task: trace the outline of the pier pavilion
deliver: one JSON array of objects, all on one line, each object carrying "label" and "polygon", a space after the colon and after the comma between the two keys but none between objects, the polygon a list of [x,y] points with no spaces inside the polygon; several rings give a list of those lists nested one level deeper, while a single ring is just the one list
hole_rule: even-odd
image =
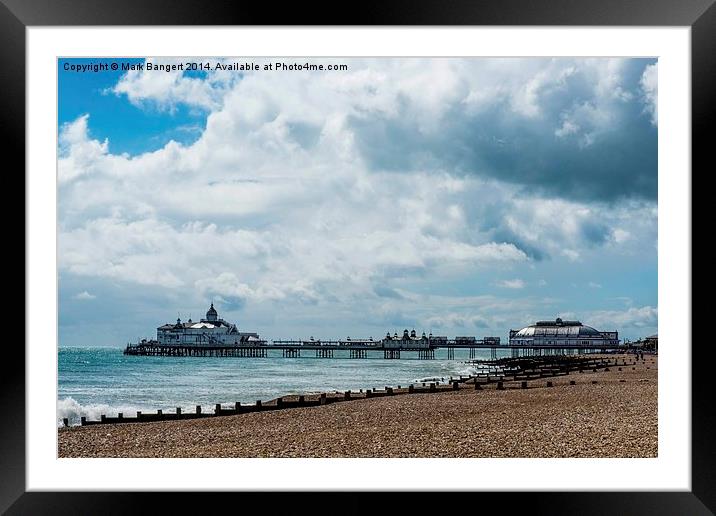
[{"label": "pier pavilion", "polygon": [[212,303],[205,317],[196,322],[189,319],[183,323],[179,317],[175,324],[165,324],[157,328],[157,343],[161,346],[180,346],[221,345],[249,343],[257,343],[261,340],[256,332],[240,332],[235,324],[230,323],[219,317],[217,312]]},{"label": "pier pavilion", "polygon": [[509,330],[509,346],[543,346],[571,348],[575,347],[586,348],[596,348],[619,346],[618,331],[599,331],[592,327],[584,325],[579,321],[570,321],[557,318],[553,321],[540,321],[519,330]]}]

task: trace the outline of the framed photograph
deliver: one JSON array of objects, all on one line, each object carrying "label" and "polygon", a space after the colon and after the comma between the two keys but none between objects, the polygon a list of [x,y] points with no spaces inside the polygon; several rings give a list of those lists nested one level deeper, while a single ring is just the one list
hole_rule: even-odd
[{"label": "framed photograph", "polygon": [[[434,2],[366,6],[350,20],[332,15],[331,7],[292,8],[279,14],[254,6],[215,2],[210,10],[187,0],[167,9],[155,4],[66,1],[51,5],[5,0],[0,11],[4,130],[9,151],[24,164],[26,200],[26,349],[9,348],[3,398],[9,420],[3,427],[1,505],[9,514],[82,512],[90,503],[121,514],[141,506],[137,491],[179,492],[330,491],[470,491],[502,501],[506,490],[525,510],[563,514],[608,512],[620,504],[636,514],[711,514],[714,448],[708,437],[713,415],[706,382],[709,360],[691,361],[691,178],[694,167],[706,168],[706,125],[713,114],[715,9],[712,2],[571,2],[438,5]],[[187,508],[181,495],[168,503]]]}]

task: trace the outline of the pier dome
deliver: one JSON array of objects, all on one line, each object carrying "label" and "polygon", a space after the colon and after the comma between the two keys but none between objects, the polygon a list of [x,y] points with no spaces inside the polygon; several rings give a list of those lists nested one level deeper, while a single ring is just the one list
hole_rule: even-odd
[{"label": "pier dome", "polygon": [[212,302],[209,310],[207,311],[206,316],[206,320],[209,321],[217,321],[218,317],[218,314],[214,307]]},{"label": "pier dome", "polygon": [[576,337],[585,336],[601,336],[600,332],[592,327],[584,325],[579,321],[565,321],[558,318],[554,321],[539,321],[531,325],[518,330],[514,335],[516,337],[530,337],[544,335],[572,336]]}]

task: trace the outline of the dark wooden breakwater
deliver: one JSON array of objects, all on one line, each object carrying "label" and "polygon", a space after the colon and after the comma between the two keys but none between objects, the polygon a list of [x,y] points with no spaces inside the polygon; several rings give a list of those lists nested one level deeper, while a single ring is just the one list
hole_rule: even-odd
[{"label": "dark wooden breakwater", "polygon": [[[494,383],[496,390],[504,390],[509,386],[516,386],[519,382],[519,388],[529,388],[529,381],[568,375],[573,372],[586,373],[602,371],[635,365],[636,357],[564,356],[541,356],[477,361],[473,363],[494,367],[494,371],[483,372],[472,375],[452,378],[444,385],[437,382],[395,387],[387,386],[382,390],[372,389],[356,392],[350,391],[281,397],[266,403],[258,400],[253,404],[248,405],[237,402],[230,404],[216,404],[213,412],[204,412],[199,404],[193,412],[185,412],[178,406],[174,412],[144,412],[138,411],[134,417],[125,417],[123,413],[110,417],[102,414],[99,420],[88,420],[84,417],[80,418],[82,426],[101,424],[134,423],[194,419],[305,407],[316,407],[341,402],[390,396],[423,393],[437,393],[473,387],[476,391]],[[63,426],[69,426],[69,421],[65,417]],[[551,387],[552,383],[548,381],[546,387]],[[572,385],[577,382],[569,381]]]}]

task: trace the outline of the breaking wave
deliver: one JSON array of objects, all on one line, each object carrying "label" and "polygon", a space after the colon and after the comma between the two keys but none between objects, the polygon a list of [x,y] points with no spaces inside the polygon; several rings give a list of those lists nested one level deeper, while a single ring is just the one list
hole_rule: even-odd
[{"label": "breaking wave", "polygon": [[80,425],[80,417],[85,417],[89,420],[99,420],[102,414],[109,416],[115,416],[120,412],[128,416],[135,414],[137,410],[143,410],[140,407],[128,405],[118,406],[111,406],[107,404],[91,404],[83,405],[78,402],[72,397],[67,397],[57,401],[57,410],[58,426],[62,426],[62,422],[63,418],[67,418],[70,425]]}]

